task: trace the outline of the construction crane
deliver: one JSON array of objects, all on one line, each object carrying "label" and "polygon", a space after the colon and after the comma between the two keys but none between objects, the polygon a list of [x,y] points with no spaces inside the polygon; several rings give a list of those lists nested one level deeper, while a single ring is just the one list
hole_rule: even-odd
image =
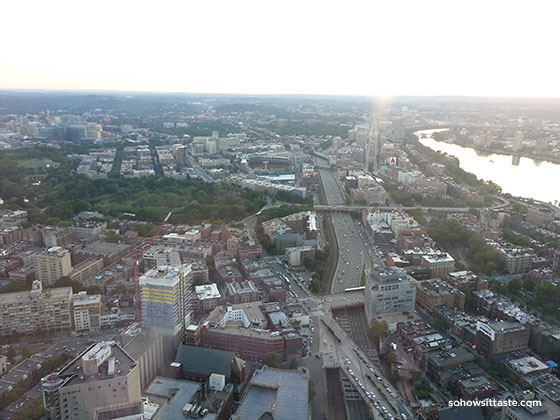
[{"label": "construction crane", "polygon": [[173,212],[171,210],[166,216],[158,227],[147,245],[146,245],[141,249],[138,257],[134,256],[136,249],[131,250],[128,254],[123,257],[123,263],[126,271],[127,261],[133,262],[133,272],[135,287],[135,296],[136,318],[136,322],[141,325],[142,323],[142,315],[140,294],[139,273],[139,264],[143,259],[146,253],[154,243],[160,232],[163,226],[169,219]]}]

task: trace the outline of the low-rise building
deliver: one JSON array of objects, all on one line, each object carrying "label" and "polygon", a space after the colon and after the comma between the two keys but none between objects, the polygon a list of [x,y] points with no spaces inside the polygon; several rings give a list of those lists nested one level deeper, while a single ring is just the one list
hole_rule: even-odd
[{"label": "low-rise building", "polygon": [[477,351],[483,355],[490,356],[497,354],[528,349],[530,330],[519,323],[515,321],[510,321],[500,320],[502,321],[487,322],[478,321],[476,329],[476,341]]},{"label": "low-rise building", "polygon": [[167,378],[158,376],[150,385],[146,392],[150,402],[155,402],[159,406],[153,418],[158,419],[173,419],[198,418],[204,420],[229,420],[233,405],[233,396],[234,388],[233,384],[226,384],[219,375],[215,375],[205,384],[183,380]]},{"label": "low-rise building", "polygon": [[267,353],[276,352],[282,360],[287,360],[301,357],[302,349],[302,337],[291,329],[286,329],[282,331],[272,331],[266,316],[260,307],[261,302],[253,302],[245,304],[241,304],[224,307],[217,307],[211,312],[204,323],[201,334],[201,345],[213,348],[234,352],[246,361],[262,361]]},{"label": "low-rise building", "polygon": [[195,292],[197,297],[198,303],[198,308],[203,311],[209,311],[215,308],[217,305],[218,300],[221,296],[216,284],[212,283],[203,285],[195,286]]},{"label": "low-rise building", "polygon": [[383,267],[375,265],[370,271],[366,281],[365,290],[365,302],[366,314],[369,319],[381,314],[409,311],[414,311],[416,292],[416,281],[410,277],[404,272],[391,267]]},{"label": "low-rise building", "polygon": [[2,377],[7,371],[7,357],[4,355],[0,355],[0,377]]},{"label": "low-rise building", "polygon": [[435,306],[444,305],[448,307],[454,307],[463,310],[465,303],[465,294],[448,283],[440,279],[433,279],[422,281],[417,283],[416,296],[416,302],[422,307],[431,313]]},{"label": "low-rise building", "polygon": [[504,399],[509,400],[515,400],[518,404],[505,404],[502,409],[501,416],[501,420],[556,420],[560,419],[560,408],[549,399],[541,396],[534,391],[525,390],[510,394]]},{"label": "low-rise building", "polygon": [[102,271],[104,267],[103,264],[103,259],[99,258],[89,258],[73,266],[70,274],[70,278],[74,281],[78,282],[82,284],[87,284],[91,283],[94,276]]},{"label": "low-rise building", "polygon": [[447,274],[455,270],[455,262],[453,257],[447,253],[441,252],[436,253],[422,256],[421,261],[421,265],[427,266],[430,269],[432,278],[445,278]]},{"label": "low-rise building", "polygon": [[101,328],[101,314],[102,306],[101,295],[89,295],[89,297],[85,291],[77,294],[73,295],[72,300],[73,328],[76,332],[97,331]]},{"label": "low-rise building", "polygon": [[504,267],[507,272],[511,274],[523,273],[528,271],[531,265],[533,254],[527,249],[510,247],[502,246],[496,246],[496,250],[500,253],[504,262]]},{"label": "low-rise building", "polygon": [[107,226],[106,222],[80,221],[76,225],[69,228],[72,235],[73,240],[78,241],[84,241],[89,242],[99,240],[101,234],[105,233]]},{"label": "low-rise building", "polygon": [[228,303],[235,304],[245,303],[257,301],[261,299],[261,294],[259,290],[253,282],[249,280],[245,281],[232,283],[226,283],[227,292],[228,296]]},{"label": "low-rise building", "polygon": [[456,288],[460,290],[465,290],[463,289],[468,288],[472,291],[488,289],[488,282],[486,279],[482,279],[477,275],[470,271],[459,271],[455,272],[451,272],[447,274],[446,280]]},{"label": "low-rise building", "polygon": [[455,348],[441,350],[430,352],[426,354],[426,361],[427,373],[433,378],[438,378],[439,373],[447,369],[461,365],[465,363],[474,361],[474,355],[462,347],[453,347]]},{"label": "low-rise building", "polygon": [[17,268],[13,270],[8,273],[8,278],[9,278],[19,283],[31,286],[32,282],[36,279],[36,274],[34,264],[30,263]]},{"label": "low-rise building", "polygon": [[297,266],[302,265],[306,257],[312,258],[315,254],[315,248],[308,246],[299,246],[297,247],[289,247],[285,249],[286,255],[291,266]]},{"label": "low-rise building", "polygon": [[248,389],[238,409],[232,419],[237,420],[258,420],[272,417],[276,420],[306,420],[310,419],[308,392],[309,380],[308,375],[300,370],[283,370],[270,368],[265,366],[260,370],[255,372]]}]

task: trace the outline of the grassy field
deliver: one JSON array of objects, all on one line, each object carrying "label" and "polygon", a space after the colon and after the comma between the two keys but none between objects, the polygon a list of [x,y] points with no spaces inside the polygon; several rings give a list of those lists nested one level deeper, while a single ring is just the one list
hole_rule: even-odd
[{"label": "grassy field", "polygon": [[54,162],[48,161],[50,160],[28,159],[24,159],[26,160],[18,160],[16,164],[20,167],[28,169],[35,169],[44,168],[50,165],[52,166]]}]

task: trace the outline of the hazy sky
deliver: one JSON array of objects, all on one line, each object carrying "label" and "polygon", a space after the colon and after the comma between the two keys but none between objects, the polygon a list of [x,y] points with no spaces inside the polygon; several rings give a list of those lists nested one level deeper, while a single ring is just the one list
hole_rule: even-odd
[{"label": "hazy sky", "polygon": [[27,1],[2,1],[0,8],[0,88],[85,89],[224,93],[291,93],[381,95],[419,95],[560,96],[560,28],[558,24],[560,1],[426,0],[397,1],[260,0],[256,1],[230,0],[135,1],[115,0]]}]

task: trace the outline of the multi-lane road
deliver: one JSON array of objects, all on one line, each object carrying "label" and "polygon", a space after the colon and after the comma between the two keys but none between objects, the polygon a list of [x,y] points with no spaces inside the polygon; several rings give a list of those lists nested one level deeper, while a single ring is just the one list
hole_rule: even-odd
[{"label": "multi-lane road", "polygon": [[[334,213],[330,215],[338,247],[338,264],[333,279],[331,291],[334,293],[344,292],[347,288],[359,287],[364,266],[365,265],[369,266],[369,255],[364,245],[352,218],[348,213]],[[344,201],[342,190],[336,175],[331,169],[319,169],[319,173],[321,178],[325,199],[328,205],[341,205]]]},{"label": "multi-lane road", "polygon": [[363,398],[370,407],[375,419],[391,420],[395,419],[412,419],[413,415],[407,405],[401,398],[388,380],[384,379],[382,371],[357,347],[352,339],[331,316],[327,311],[319,311],[317,315],[321,321],[320,326],[321,350],[325,363],[325,367],[341,367],[356,386]]}]

